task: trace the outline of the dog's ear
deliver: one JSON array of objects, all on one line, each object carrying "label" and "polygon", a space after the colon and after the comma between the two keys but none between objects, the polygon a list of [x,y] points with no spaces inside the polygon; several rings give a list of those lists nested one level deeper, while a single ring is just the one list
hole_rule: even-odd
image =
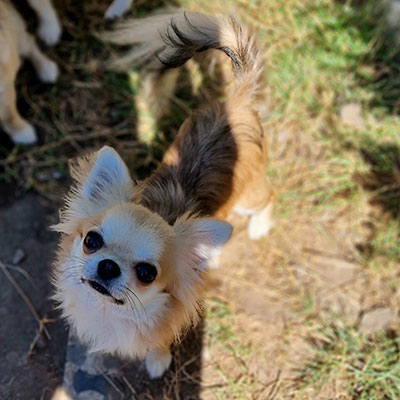
[{"label": "dog's ear", "polygon": [[86,200],[96,205],[100,208],[104,208],[113,204],[121,202],[128,202],[132,200],[133,194],[133,183],[128,170],[124,162],[115,150],[105,145],[98,153],[94,163],[87,176],[83,181],[81,192],[81,197]]},{"label": "dog's ear", "polygon": [[60,223],[52,227],[54,230],[68,234],[72,233],[81,219],[89,217],[114,204],[132,201],[134,189],[134,184],[129,174],[127,167],[115,150],[110,147],[105,146],[100,151],[86,158],[79,159],[71,169],[71,174],[78,184],[72,189],[66,200],[66,207],[61,213]]},{"label": "dog's ear", "polygon": [[217,220],[206,218],[197,218],[193,219],[178,219],[174,225],[174,230],[176,235],[178,259],[185,263],[187,267],[191,267],[193,270],[201,272],[205,270],[207,264],[218,252],[221,246],[227,242],[231,235],[232,231],[232,227],[229,223]]},{"label": "dog's ear", "polygon": [[205,271],[209,262],[211,261],[213,257],[217,256],[222,245],[226,243],[230,237],[232,232],[232,227],[229,223],[212,219],[204,218],[184,219],[178,219],[174,226],[176,246],[176,257],[177,279],[175,288],[176,294],[187,306],[195,298],[194,294],[197,284],[201,278],[201,273]]}]

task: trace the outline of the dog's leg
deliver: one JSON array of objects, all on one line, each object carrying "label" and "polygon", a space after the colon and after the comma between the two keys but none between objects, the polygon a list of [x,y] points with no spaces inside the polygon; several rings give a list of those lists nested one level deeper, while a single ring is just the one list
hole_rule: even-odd
[{"label": "dog's leg", "polygon": [[37,139],[34,127],[21,117],[16,106],[16,94],[13,80],[0,86],[0,121],[5,131],[11,138],[15,144],[31,144],[35,143]]},{"label": "dog's leg", "polygon": [[54,8],[51,3],[51,0],[27,0],[31,6],[35,11],[39,17],[39,21],[38,36],[42,39],[44,43],[50,46],[54,45],[58,42],[61,35],[62,29],[58,17]]},{"label": "dog's leg", "polygon": [[20,35],[18,39],[19,49],[20,55],[29,58],[33,64],[41,81],[47,83],[53,83],[57,80],[58,76],[58,69],[57,64],[48,58],[40,49],[37,44],[35,40],[30,34],[24,30],[20,31]]},{"label": "dog's leg", "polygon": [[248,235],[250,239],[255,240],[267,235],[273,225],[272,216],[273,205],[275,194],[264,174],[260,174],[252,182],[248,184],[244,191],[245,195],[242,196],[238,204],[235,206],[234,211],[239,214],[249,216]]},{"label": "dog's leg", "polygon": [[106,11],[105,16],[106,19],[114,19],[120,17],[131,8],[131,7],[133,0],[114,0],[111,5],[110,5]]},{"label": "dog's leg", "polygon": [[260,211],[256,211],[250,216],[248,228],[248,235],[250,239],[255,240],[267,235],[273,225],[272,216],[273,205],[272,202],[269,202],[268,205],[261,210]]},{"label": "dog's leg", "polygon": [[169,347],[166,347],[162,349],[157,349],[149,351],[146,356],[145,361],[146,368],[149,375],[152,379],[160,378],[169,367],[172,360],[172,356]]}]

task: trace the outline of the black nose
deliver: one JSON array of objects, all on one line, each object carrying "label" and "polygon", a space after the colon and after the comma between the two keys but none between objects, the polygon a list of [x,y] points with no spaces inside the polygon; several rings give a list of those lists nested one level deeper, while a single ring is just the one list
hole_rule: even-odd
[{"label": "black nose", "polygon": [[109,259],[101,260],[98,264],[97,272],[99,276],[102,280],[110,280],[118,277],[121,273],[119,266],[113,261]]}]

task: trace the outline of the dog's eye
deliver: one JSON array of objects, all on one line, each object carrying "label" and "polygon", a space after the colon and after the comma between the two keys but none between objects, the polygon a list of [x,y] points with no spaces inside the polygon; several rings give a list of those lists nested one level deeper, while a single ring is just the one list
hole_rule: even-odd
[{"label": "dog's eye", "polygon": [[157,275],[157,271],[156,267],[148,263],[144,262],[139,262],[135,267],[138,280],[142,282],[143,283],[150,283],[154,281]]},{"label": "dog's eye", "polygon": [[84,245],[84,249],[87,253],[91,253],[95,252],[100,249],[103,245],[104,244],[102,236],[98,233],[93,231],[89,231],[86,236],[83,243]]}]

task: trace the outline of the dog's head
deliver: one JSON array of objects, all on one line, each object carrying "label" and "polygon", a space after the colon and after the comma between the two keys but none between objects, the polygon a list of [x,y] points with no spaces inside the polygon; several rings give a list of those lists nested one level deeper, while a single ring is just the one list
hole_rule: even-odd
[{"label": "dog's head", "polygon": [[[171,309],[171,300],[180,302],[188,318],[193,317],[199,298],[198,289],[208,262],[218,248],[230,238],[231,227],[228,223],[206,218],[180,218],[171,226],[159,215],[140,205],[133,202],[135,188],[126,166],[117,153],[109,147],[104,147],[90,160],[81,160],[74,171],[78,184],[73,190],[59,224],[54,228],[64,234],[61,242],[59,259],[56,266],[55,279],[57,295],[65,314],[76,326],[81,334],[103,350],[110,350],[112,346],[102,346],[96,336],[108,334],[112,329],[106,324],[113,324],[115,330],[118,319],[128,320],[140,330],[154,329]],[[107,333],[98,331],[106,328]],[[99,320],[105,321],[100,326]],[[112,349],[123,352],[116,347]]]}]

